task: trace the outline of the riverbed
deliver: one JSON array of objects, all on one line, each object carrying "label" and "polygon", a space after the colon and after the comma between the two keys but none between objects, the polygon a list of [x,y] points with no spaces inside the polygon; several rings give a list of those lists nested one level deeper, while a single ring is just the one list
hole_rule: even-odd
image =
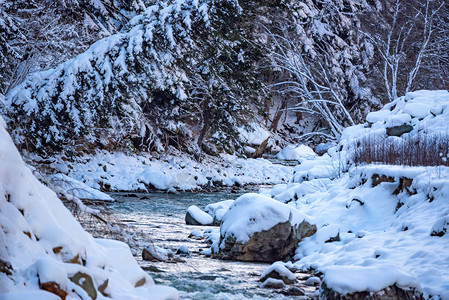
[{"label": "riverbed", "polygon": [[196,240],[188,237],[194,229],[202,232],[212,226],[196,226],[186,225],[184,219],[187,208],[191,205],[195,205],[203,209],[208,204],[224,200],[236,199],[240,194],[225,191],[210,193],[188,193],[170,194],[157,192],[144,194],[114,193],[110,195],[117,201],[107,205],[108,209],[115,215],[122,224],[126,224],[135,230],[150,238],[154,245],[175,251],[182,245],[187,246],[191,255],[180,257],[180,262],[173,263],[144,261],[141,257],[141,248],[135,254],[141,267],[151,275],[157,284],[169,285],[178,289],[182,299],[268,299],[310,299],[317,288],[303,285],[305,281],[310,275],[306,273],[296,273],[298,280],[297,286],[306,291],[305,296],[287,296],[281,293],[286,291],[261,288],[258,280],[260,275],[269,264],[218,260],[201,255],[200,251],[208,248],[208,244],[203,240]]}]

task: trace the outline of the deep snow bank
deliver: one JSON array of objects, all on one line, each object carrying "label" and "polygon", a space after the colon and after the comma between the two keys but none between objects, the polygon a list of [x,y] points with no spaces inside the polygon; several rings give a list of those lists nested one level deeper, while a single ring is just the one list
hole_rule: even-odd
[{"label": "deep snow bank", "polygon": [[182,154],[174,155],[166,155],[162,157],[153,157],[149,154],[135,155],[129,155],[122,153],[100,152],[95,155],[82,157],[75,162],[61,161],[67,165],[66,171],[68,176],[84,183],[93,188],[114,191],[146,191],[152,188],[163,190],[196,190],[205,187],[238,186],[250,184],[276,184],[289,181],[292,173],[292,167],[273,164],[266,159],[244,159],[229,155],[223,155],[219,158],[207,157],[202,161],[198,162]]},{"label": "deep snow bank", "polygon": [[[313,192],[303,195],[297,200],[292,199],[291,203],[303,212],[316,218],[318,230],[314,236],[300,243],[296,253],[296,267],[306,269],[311,267],[325,273],[329,266],[371,266],[374,270],[387,264],[389,273],[403,273],[415,278],[422,287],[426,295],[440,295],[449,292],[449,271],[447,267],[449,260],[449,255],[446,249],[449,242],[449,235],[439,236],[435,233],[444,233],[444,221],[449,215],[449,170],[445,168],[414,168],[383,166],[369,166],[353,169],[341,178]],[[368,274],[352,284],[360,286],[370,286]],[[355,288],[351,285],[345,285],[339,288],[348,292]],[[298,190],[298,185],[294,184],[291,189]]]},{"label": "deep snow bank", "polygon": [[[351,149],[361,137],[375,135],[380,138],[400,140],[413,136],[419,133],[446,134],[449,121],[449,91],[418,91],[402,97],[387,105],[382,110],[367,115],[368,123],[350,127],[345,130],[338,146],[330,149],[327,154],[314,160],[303,160],[295,169],[292,183],[275,186],[272,190],[262,189],[260,193],[298,208],[303,213],[315,218],[318,229],[316,234],[300,242],[296,252],[294,267],[306,270],[311,268],[323,273],[325,284],[341,294],[363,291],[376,292],[393,285],[400,287],[422,289],[425,297],[438,296],[443,299],[449,299],[449,253],[446,248],[449,243],[449,168],[444,166],[430,167],[412,167],[381,165],[352,166],[350,159]],[[387,130],[394,126],[410,125],[410,131],[398,137],[388,135]]]},{"label": "deep snow bank", "polygon": [[178,292],[172,288],[154,285],[152,278],[142,270],[134,259],[128,246],[118,241],[102,239],[94,239],[90,234],[86,233],[53,192],[41,184],[23,162],[11,139],[5,129],[3,120],[0,116],[0,279],[0,299],[60,299],[57,296],[44,290],[51,290],[61,296],[66,295],[72,299],[85,299],[89,297],[103,299],[107,297],[114,299],[178,299]]}]

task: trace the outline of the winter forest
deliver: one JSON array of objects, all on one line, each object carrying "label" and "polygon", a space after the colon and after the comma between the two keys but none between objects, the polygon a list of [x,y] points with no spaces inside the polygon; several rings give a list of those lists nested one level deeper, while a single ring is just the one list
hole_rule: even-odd
[{"label": "winter forest", "polygon": [[449,300],[449,2],[439,0],[0,0],[0,299],[168,299],[330,299]]}]

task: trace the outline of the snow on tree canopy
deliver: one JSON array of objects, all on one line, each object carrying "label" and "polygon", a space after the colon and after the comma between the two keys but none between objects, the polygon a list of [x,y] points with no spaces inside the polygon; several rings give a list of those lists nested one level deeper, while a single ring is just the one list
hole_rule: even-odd
[{"label": "snow on tree canopy", "polygon": [[5,128],[3,120],[0,116],[0,261],[2,268],[0,275],[0,294],[8,294],[10,298],[45,299],[59,298],[44,290],[46,285],[57,285],[62,294],[67,294],[72,299],[100,298],[107,297],[114,299],[178,299],[177,290],[168,287],[155,286],[151,277],[142,270],[134,259],[128,246],[122,242],[104,239],[96,239],[82,229],[80,225],[51,190],[41,184],[33,175],[30,169],[26,167]]},{"label": "snow on tree canopy", "polygon": [[[252,66],[237,59],[244,42],[234,33],[230,42],[226,35],[232,35],[232,18],[239,15],[240,9],[237,2],[233,0],[210,1],[206,0],[177,0],[170,3],[158,2],[130,21],[121,33],[110,36],[95,43],[84,53],[50,70],[29,75],[23,83],[12,90],[6,97],[8,124],[20,124],[15,130],[13,136],[17,142],[27,142],[30,147],[39,150],[46,148],[61,150],[63,145],[87,142],[107,143],[125,141],[132,141],[135,146],[160,151],[170,136],[190,136],[191,132],[182,118],[189,116],[189,123],[201,127],[202,123],[210,122],[217,129],[221,128],[221,134],[216,136],[225,136],[233,131],[236,115],[244,109],[239,102],[245,90],[241,81],[233,80],[227,82],[222,78],[227,78],[238,69],[243,73]],[[209,117],[200,120],[199,98],[207,100],[202,105]],[[171,139],[168,143],[180,143]],[[213,123],[213,118],[221,121]]]}]

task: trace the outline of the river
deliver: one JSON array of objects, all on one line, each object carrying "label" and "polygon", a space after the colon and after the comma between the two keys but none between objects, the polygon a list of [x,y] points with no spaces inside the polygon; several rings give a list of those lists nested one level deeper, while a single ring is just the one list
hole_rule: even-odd
[{"label": "river", "polygon": [[107,205],[108,209],[119,219],[122,224],[128,224],[151,239],[155,245],[168,249],[176,250],[181,245],[186,245],[191,252],[190,256],[182,257],[183,262],[172,263],[162,262],[151,262],[142,260],[140,250],[135,254],[141,267],[151,275],[157,284],[169,285],[178,289],[182,299],[268,299],[309,299],[316,288],[304,285],[305,280],[311,275],[305,273],[296,273],[299,282],[296,286],[305,290],[306,296],[286,296],[277,290],[261,288],[258,280],[260,275],[269,264],[218,260],[199,254],[200,249],[208,249],[208,244],[201,240],[196,240],[188,237],[193,230],[203,231],[212,227],[186,225],[184,219],[187,208],[191,205],[196,205],[203,209],[208,204],[224,200],[235,199],[240,195],[228,192],[200,193],[184,193],[174,194],[160,193],[136,194],[114,193],[110,195],[117,201]]}]

